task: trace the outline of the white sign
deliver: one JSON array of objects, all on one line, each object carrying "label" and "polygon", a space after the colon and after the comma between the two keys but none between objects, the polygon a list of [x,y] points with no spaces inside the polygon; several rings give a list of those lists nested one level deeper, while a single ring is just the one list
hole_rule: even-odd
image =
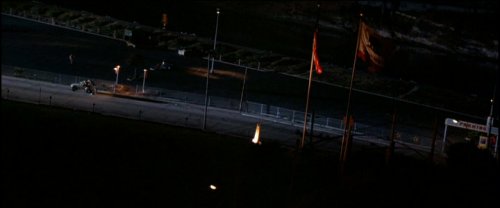
[{"label": "white sign", "polygon": [[[485,133],[488,133],[488,129],[486,125],[485,125],[474,123],[447,118],[445,122],[446,125],[464,129],[472,130]],[[498,135],[498,128],[494,127],[491,127],[491,134]]]}]

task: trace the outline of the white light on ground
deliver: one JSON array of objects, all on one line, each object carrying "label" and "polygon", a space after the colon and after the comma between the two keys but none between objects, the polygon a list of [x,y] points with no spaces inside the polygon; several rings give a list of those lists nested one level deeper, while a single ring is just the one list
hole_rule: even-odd
[{"label": "white light on ground", "polygon": [[217,188],[215,185],[211,184],[210,187],[211,190],[216,190]]}]

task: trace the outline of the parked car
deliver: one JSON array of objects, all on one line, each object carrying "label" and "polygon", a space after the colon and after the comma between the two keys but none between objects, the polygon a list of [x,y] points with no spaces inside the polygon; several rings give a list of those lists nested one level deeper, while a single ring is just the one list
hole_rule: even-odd
[{"label": "parked car", "polygon": [[72,91],[76,91],[82,89],[84,90],[84,92],[94,95],[96,94],[96,90],[94,81],[90,80],[86,80],[76,83],[72,83],[70,86]]}]

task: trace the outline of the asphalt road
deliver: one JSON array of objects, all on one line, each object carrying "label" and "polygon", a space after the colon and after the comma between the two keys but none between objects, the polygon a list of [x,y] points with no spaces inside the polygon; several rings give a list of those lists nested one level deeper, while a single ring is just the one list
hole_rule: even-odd
[{"label": "asphalt road", "polygon": [[[69,86],[60,84],[7,76],[2,76],[2,99],[6,99],[37,104],[56,106],[82,111],[86,111],[94,113],[160,123],[197,129],[201,129],[203,125],[204,111],[204,106],[196,105],[158,98],[148,100],[143,97],[125,96],[120,96],[107,91],[100,91],[95,95],[86,94],[83,90],[72,91]],[[256,115],[241,113],[236,110],[231,110],[209,107],[207,112],[206,131],[233,136],[250,141],[254,136],[256,124],[261,123],[260,139],[263,143],[272,140],[292,149],[296,148],[297,140],[301,138],[302,125],[292,125]],[[339,151],[341,132],[317,129],[313,141],[314,148],[335,152]],[[388,145],[388,141],[362,136],[355,136],[353,151],[363,151],[363,149],[383,148]],[[429,150],[418,145],[398,141],[396,145],[396,152],[425,158]],[[308,149],[311,144],[308,136],[306,143]],[[437,157],[436,162],[442,162],[442,157]],[[321,137],[316,136],[321,132]]]},{"label": "asphalt road", "polygon": [[[115,96],[109,92],[100,92],[95,95],[90,95],[80,90],[74,92],[70,90],[69,86],[13,77],[2,76],[2,92],[3,98],[13,100],[37,104],[57,106],[76,110],[87,111],[107,115],[136,119],[192,128],[202,128],[204,108],[202,106],[170,101],[148,101],[124,97]],[[251,139],[254,135],[256,123],[261,122],[261,137],[276,140],[285,145],[293,146],[299,136],[296,132],[297,127],[262,120],[257,117],[241,115],[239,112],[209,107],[207,115],[207,131],[228,135]]]}]

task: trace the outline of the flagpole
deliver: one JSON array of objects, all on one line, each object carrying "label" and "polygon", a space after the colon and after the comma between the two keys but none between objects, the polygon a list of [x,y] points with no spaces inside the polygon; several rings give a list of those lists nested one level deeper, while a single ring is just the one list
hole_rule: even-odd
[{"label": "flagpole", "polygon": [[350,125],[350,114],[351,100],[352,90],[355,73],[357,58],[357,52],[359,48],[360,37],[361,31],[362,18],[363,14],[361,12],[358,27],[358,32],[356,46],[354,53],[354,57],[352,73],[350,82],[348,98],[346,114],[346,117],[344,125],[344,132],[342,140],[340,156],[340,161],[342,166],[343,166],[345,161],[347,158],[347,148],[349,144],[351,130]]},{"label": "flagpole", "polygon": [[314,50],[316,38],[317,33],[319,25],[319,12],[320,4],[317,4],[317,15],[315,29],[313,37],[313,44],[312,48],[311,61],[309,73],[308,86],[307,92],[306,103],[304,118],[304,123],[302,135],[299,146],[299,151],[303,149],[307,130],[307,120],[309,104],[310,96],[310,92],[312,80],[313,67],[314,63]]},{"label": "flagpole", "polygon": [[302,150],[304,145],[306,135],[307,127],[307,118],[309,105],[310,91],[312,79],[313,65],[313,61],[314,57],[312,54],[311,60],[309,77],[307,94],[306,103],[305,113],[304,120],[303,132],[301,140],[299,149]]}]

